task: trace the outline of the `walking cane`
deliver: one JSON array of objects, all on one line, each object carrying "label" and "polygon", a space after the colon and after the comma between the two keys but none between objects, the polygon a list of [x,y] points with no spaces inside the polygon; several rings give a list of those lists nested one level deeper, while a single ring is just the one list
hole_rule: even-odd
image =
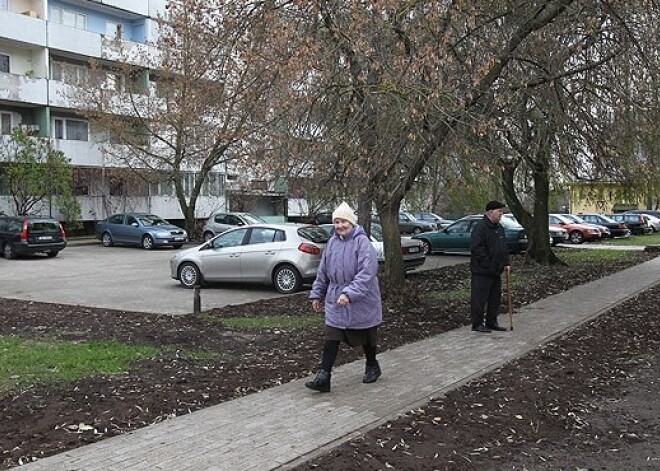
[{"label": "walking cane", "polygon": [[508,301],[508,308],[509,322],[510,330],[513,331],[513,316],[512,299],[510,283],[510,268],[508,265],[505,270],[506,276],[506,285]]}]

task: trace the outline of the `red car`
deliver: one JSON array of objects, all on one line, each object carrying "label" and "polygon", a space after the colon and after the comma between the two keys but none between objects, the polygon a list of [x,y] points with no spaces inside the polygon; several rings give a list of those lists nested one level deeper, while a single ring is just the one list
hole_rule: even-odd
[{"label": "red car", "polygon": [[563,216],[556,214],[549,214],[549,225],[552,227],[560,227],[566,229],[568,232],[568,238],[571,243],[576,244],[580,244],[586,241],[593,241],[601,238],[601,234],[599,230],[593,226],[589,226],[572,222]]}]

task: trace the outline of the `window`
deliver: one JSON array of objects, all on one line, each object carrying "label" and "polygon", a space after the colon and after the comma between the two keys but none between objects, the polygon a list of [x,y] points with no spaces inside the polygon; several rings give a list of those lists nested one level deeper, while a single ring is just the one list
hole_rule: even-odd
[{"label": "window", "polygon": [[10,71],[10,56],[6,54],[0,53],[0,72],[9,73]]},{"label": "window", "polygon": [[66,26],[84,30],[86,29],[86,15],[70,10],[65,9],[58,7],[51,7],[50,14],[50,20],[56,23],[62,24]]},{"label": "window", "polygon": [[51,79],[79,85],[85,84],[88,78],[88,70],[85,66],[56,61],[53,61],[51,65]]},{"label": "window", "polygon": [[106,37],[110,39],[122,39],[122,24],[110,21],[106,21]]},{"label": "window", "polygon": [[2,112],[1,114],[0,112],[0,134],[4,135],[8,135],[11,134],[12,128],[12,118],[10,113],[6,113]]},{"label": "window", "polygon": [[89,137],[88,122],[81,120],[60,118],[56,118],[54,121],[54,138],[59,139],[83,141],[88,141]]}]

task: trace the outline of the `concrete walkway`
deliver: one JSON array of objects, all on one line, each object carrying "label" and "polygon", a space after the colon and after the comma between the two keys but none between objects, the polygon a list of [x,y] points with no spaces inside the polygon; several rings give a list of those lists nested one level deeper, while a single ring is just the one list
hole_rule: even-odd
[{"label": "concrete walkway", "polygon": [[[380,354],[379,358],[384,375],[376,384],[362,385],[363,362],[356,362],[334,369],[332,391],[328,394],[314,393],[303,387],[304,380],[299,380],[90,445],[44,459],[20,468],[27,471],[156,470],[182,471],[187,470],[259,470],[288,469],[388,420],[417,407],[454,388],[538,347],[564,332],[594,317],[660,281],[660,258],[567,291],[522,308],[514,316],[514,331],[486,334],[473,333],[466,327]],[[506,315],[500,322],[507,326]]]}]

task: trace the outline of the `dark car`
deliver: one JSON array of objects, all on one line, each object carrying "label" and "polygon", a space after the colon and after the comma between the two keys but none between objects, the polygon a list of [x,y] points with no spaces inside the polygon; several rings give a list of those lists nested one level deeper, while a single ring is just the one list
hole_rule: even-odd
[{"label": "dark car", "polygon": [[623,222],[630,229],[631,233],[636,235],[647,234],[652,232],[652,228],[648,224],[643,214],[631,213],[619,213],[615,214],[606,215],[617,222]]},{"label": "dark car", "polygon": [[435,222],[418,220],[413,214],[406,212],[400,212],[398,216],[398,223],[400,234],[416,234],[436,230],[438,226]]},{"label": "dark car", "polygon": [[[437,253],[470,253],[470,237],[475,224],[483,218],[483,215],[471,215],[460,219],[446,228],[438,231],[429,232],[413,236],[412,239],[421,240],[426,254]],[[507,244],[508,248],[511,253],[518,253],[527,249],[528,241],[524,228],[516,222],[506,218],[502,218],[500,222],[504,229]]]},{"label": "dark car", "polygon": [[434,213],[428,212],[418,212],[413,214],[417,219],[428,222],[437,224],[437,229],[442,229],[446,227],[456,221],[452,220],[446,219]]},{"label": "dark car", "polygon": [[602,214],[594,213],[579,214],[581,218],[588,223],[595,224],[607,227],[610,231],[611,237],[615,238],[617,237],[621,237],[625,238],[630,237],[631,233],[630,229],[622,222],[616,221]]},{"label": "dark car", "polygon": [[54,257],[67,246],[66,234],[61,224],[55,219],[30,216],[0,216],[0,245],[5,259],[13,259],[20,255],[29,254],[44,253],[49,257]]},{"label": "dark car", "polygon": [[626,211],[626,213],[631,214],[646,214],[651,215],[659,219],[660,219],[660,210],[644,209],[640,210],[630,210]]},{"label": "dark car", "polygon": [[156,215],[141,213],[121,213],[110,216],[96,225],[96,236],[106,248],[117,244],[136,245],[148,250],[158,246],[171,246],[176,249],[181,248],[187,241],[187,234],[184,229],[172,224]]}]

